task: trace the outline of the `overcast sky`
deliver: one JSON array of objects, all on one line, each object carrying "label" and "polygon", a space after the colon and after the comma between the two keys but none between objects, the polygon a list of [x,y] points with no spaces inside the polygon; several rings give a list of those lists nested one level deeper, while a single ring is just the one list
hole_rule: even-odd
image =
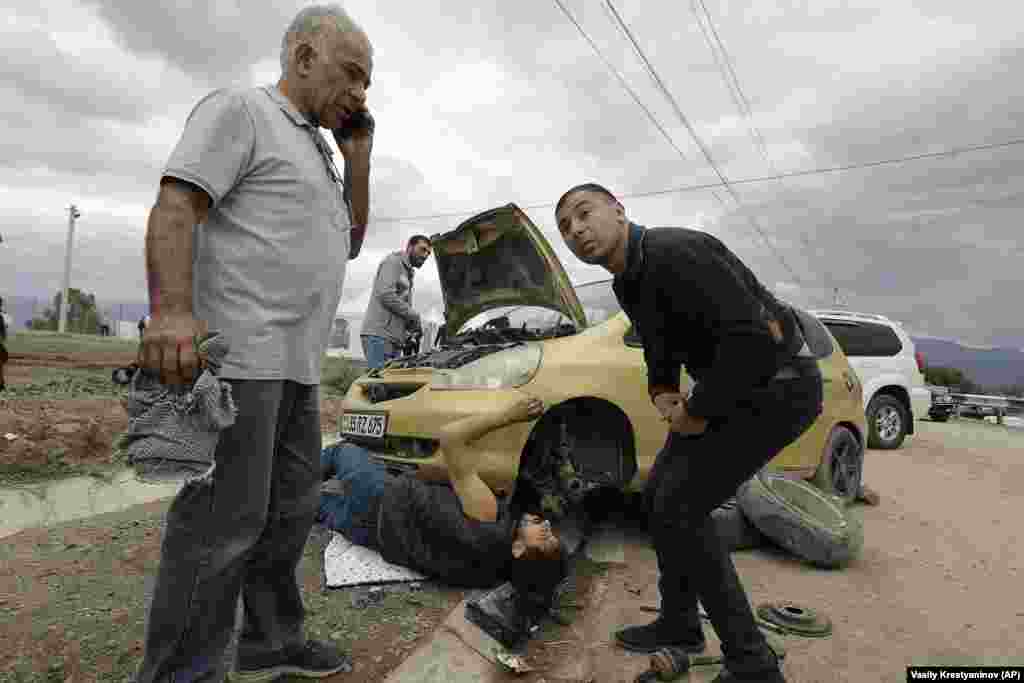
[{"label": "overcast sky", "polygon": [[[375,72],[367,100],[377,120],[372,188],[372,223],[361,257],[350,264],[341,308],[360,310],[378,261],[416,232],[431,234],[454,227],[461,217],[396,221],[385,219],[483,210],[512,201],[524,206],[553,203],[567,186],[592,179],[628,196],[718,180],[671,104],[648,76],[602,0],[563,1],[679,148],[674,149],[552,0],[449,2],[387,2],[356,0],[344,4],[375,44]],[[193,104],[212,88],[276,83],[281,34],[302,3],[288,0],[267,3],[110,0],[13,1],[0,33],[0,294],[49,297],[60,288],[69,203],[79,206],[71,283],[107,301],[146,301],[143,234],[161,171]],[[1019,37],[1024,10],[1004,0],[957,2],[951,0],[703,2],[729,55],[753,117],[744,119],[707,42],[691,1],[613,0],[641,47],[726,178],[730,181],[1024,139],[1024,44]],[[1024,144],[948,157],[734,186],[740,206],[723,189],[678,192],[623,199],[630,217],[641,224],[699,227],[721,237],[779,294],[805,307],[832,304],[834,287],[849,308],[891,315],[915,332],[974,344],[1024,347],[1019,300],[1022,278],[1020,227],[1024,198]],[[603,277],[603,270],[575,265],[555,231],[551,206],[529,209],[577,282]],[[437,273],[432,259],[418,274],[415,306],[425,310],[439,305]]]}]

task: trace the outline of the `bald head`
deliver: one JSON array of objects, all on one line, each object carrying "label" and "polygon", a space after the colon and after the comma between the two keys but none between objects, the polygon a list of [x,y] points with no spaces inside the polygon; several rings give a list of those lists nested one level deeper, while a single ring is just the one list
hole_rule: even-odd
[{"label": "bald head", "polygon": [[364,31],[339,4],[327,5],[315,5],[305,8],[298,13],[286,30],[282,40],[280,59],[282,74],[287,74],[296,46],[304,43],[313,45],[319,49],[325,39],[336,40],[342,34],[349,34],[346,38],[365,50],[372,59],[372,47]]},{"label": "bald head", "polygon": [[356,113],[366,109],[366,90],[370,87],[372,67],[372,46],[366,34],[338,4],[310,6],[298,13],[286,32],[282,42],[281,58],[283,73],[279,87],[292,103],[314,124],[337,131]]}]

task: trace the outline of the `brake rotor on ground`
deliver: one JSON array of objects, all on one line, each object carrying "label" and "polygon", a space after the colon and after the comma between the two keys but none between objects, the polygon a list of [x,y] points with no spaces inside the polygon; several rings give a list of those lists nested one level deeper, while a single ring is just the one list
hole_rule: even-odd
[{"label": "brake rotor on ground", "polygon": [[766,603],[759,606],[756,611],[758,617],[772,626],[788,634],[810,637],[825,637],[832,634],[832,623],[828,616],[813,609],[785,601],[784,602]]}]

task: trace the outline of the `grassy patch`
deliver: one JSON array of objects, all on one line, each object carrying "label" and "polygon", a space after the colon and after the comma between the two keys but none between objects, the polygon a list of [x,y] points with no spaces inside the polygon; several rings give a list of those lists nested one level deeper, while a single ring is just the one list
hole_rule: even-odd
[{"label": "grassy patch", "polygon": [[109,464],[97,464],[93,463],[75,464],[66,461],[60,449],[55,449],[45,463],[16,463],[0,462],[0,486],[15,487],[37,484],[81,476],[87,476],[109,481],[127,465],[113,461]]},{"label": "grassy patch", "polygon": [[322,366],[321,384],[327,397],[343,397],[347,392],[352,382],[367,371],[364,363],[343,358],[325,357]]},{"label": "grassy patch", "polygon": [[21,330],[8,337],[7,348],[10,353],[38,353],[61,354],[99,352],[109,353],[134,352],[138,347],[137,340],[92,335],[43,331],[29,331]]},{"label": "grassy patch", "polygon": [[28,383],[9,386],[3,395],[7,400],[30,399],[45,399],[118,398],[125,395],[126,389],[113,383],[110,369],[79,369],[47,368],[43,367],[32,370],[32,380]]}]

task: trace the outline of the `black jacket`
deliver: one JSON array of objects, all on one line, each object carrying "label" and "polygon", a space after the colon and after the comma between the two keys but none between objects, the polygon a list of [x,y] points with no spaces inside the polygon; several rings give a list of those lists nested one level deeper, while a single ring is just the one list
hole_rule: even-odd
[{"label": "black jacket", "polygon": [[378,534],[381,555],[389,562],[416,569],[431,576],[442,578],[449,584],[473,587],[492,587],[507,577],[507,570],[512,557],[512,545],[519,517],[507,499],[499,499],[499,514],[496,522],[483,522],[466,516],[457,495],[449,485],[439,482],[425,482],[407,474],[388,479],[382,498]]},{"label": "black jacket", "polygon": [[[791,363],[803,342],[790,309],[770,294],[747,267],[721,241],[704,232],[681,228],[647,228],[630,224],[626,270],[614,279],[613,290],[643,343],[651,399],[663,392],[679,392],[680,369],[684,366],[695,383],[687,404],[689,414],[705,418],[727,417],[738,403],[750,397],[755,388],[768,382],[783,367]],[[773,337],[767,322],[777,320],[785,333],[780,343]]]}]

